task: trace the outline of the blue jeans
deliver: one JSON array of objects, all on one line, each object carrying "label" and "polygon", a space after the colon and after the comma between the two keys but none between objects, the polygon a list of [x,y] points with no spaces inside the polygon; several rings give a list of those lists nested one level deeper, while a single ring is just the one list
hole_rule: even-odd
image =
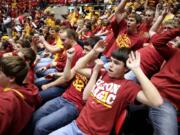
[{"label": "blue jeans", "polygon": [[84,135],[86,134],[82,132],[78,127],[75,121],[74,119],[74,121],[64,127],[61,128],[49,134],[50,135]]},{"label": "blue jeans", "polygon": [[50,58],[41,58],[39,62],[37,64],[34,69],[35,71],[42,67],[46,66],[52,62],[54,60]]},{"label": "blue jeans", "polygon": [[66,87],[58,86],[60,87],[51,87],[45,90],[40,91],[40,95],[42,100],[42,104],[50,100],[59,96],[63,94],[63,93],[66,89]]},{"label": "blue jeans", "polygon": [[177,116],[175,107],[170,103],[169,102],[165,100],[163,104],[159,107],[154,108],[150,108],[149,115],[150,119],[151,119],[154,130],[154,135],[178,135],[178,129],[177,118],[176,118]]},{"label": "blue jeans", "polygon": [[46,103],[41,107],[33,114],[32,121],[32,126],[33,126],[32,130],[34,129],[33,135],[46,135],[57,129],[62,127],[68,124],[74,120],[79,114],[79,112],[75,105],[62,97],[58,97],[56,98],[51,100]]}]

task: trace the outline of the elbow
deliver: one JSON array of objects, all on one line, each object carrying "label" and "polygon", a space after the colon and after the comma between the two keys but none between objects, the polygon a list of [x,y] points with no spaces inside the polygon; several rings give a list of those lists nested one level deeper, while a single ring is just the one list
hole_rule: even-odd
[{"label": "elbow", "polygon": [[85,101],[87,101],[87,96],[83,95],[83,99],[82,97],[83,101],[87,102]]},{"label": "elbow", "polygon": [[69,76],[64,76],[64,78],[65,82],[69,82],[71,79],[71,77]]},{"label": "elbow", "polygon": [[160,107],[163,103],[164,102],[162,98],[161,98],[156,101],[157,102],[152,103],[152,107]]}]

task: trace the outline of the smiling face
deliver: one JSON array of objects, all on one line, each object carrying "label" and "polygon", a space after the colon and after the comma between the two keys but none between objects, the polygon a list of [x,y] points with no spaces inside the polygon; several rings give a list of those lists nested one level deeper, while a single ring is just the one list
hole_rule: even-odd
[{"label": "smiling face", "polygon": [[118,78],[116,79],[121,78],[124,76],[124,74],[127,70],[126,66],[125,68],[125,63],[122,61],[116,59],[112,57],[111,56],[111,61],[109,63],[108,75],[112,78]]}]

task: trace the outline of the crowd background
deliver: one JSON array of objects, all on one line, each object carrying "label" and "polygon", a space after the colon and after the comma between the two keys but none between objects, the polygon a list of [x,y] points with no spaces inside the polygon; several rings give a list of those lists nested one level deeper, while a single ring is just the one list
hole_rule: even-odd
[{"label": "crowd background", "polygon": [[[158,89],[167,89],[168,92],[160,93],[163,99],[167,99],[174,108],[171,117],[175,111],[175,118],[179,122],[180,97],[179,95],[180,73],[178,59],[176,55],[176,60],[177,67],[167,69],[173,72],[168,72],[163,68],[171,57],[171,50],[179,49],[180,43],[179,31],[180,25],[180,4],[178,0],[82,0],[0,0],[0,80],[3,79],[0,83],[0,134],[5,135],[27,135],[25,134],[43,135],[51,133],[58,134],[55,130],[68,124],[73,120],[78,118],[79,113],[83,108],[87,102],[82,93],[92,76],[94,77],[94,71],[99,70],[100,62],[96,62],[97,66],[93,69],[95,59],[91,60],[88,66],[91,70],[84,70],[76,72],[76,70],[85,67],[80,60],[93,50],[101,54],[96,55],[104,62],[103,66],[104,70],[108,70],[109,66],[110,58],[113,52],[119,48],[130,48],[134,51],[138,51],[141,55],[141,64],[140,66],[144,73]],[[129,105],[126,109],[129,114],[123,130],[123,134],[141,134],[152,135],[154,130],[152,124],[149,119],[148,113],[151,109],[143,104],[135,101],[135,105]],[[52,108],[50,103],[61,102],[68,102],[72,102],[75,106],[72,110],[72,117],[70,114],[68,121],[61,120],[60,116],[67,117],[62,115],[51,118],[54,111],[63,109],[56,106],[58,109],[44,114],[43,108]],[[141,82],[131,70],[125,76],[126,79],[131,80],[142,86]],[[162,73],[162,79],[171,78],[167,85],[156,79],[156,73]],[[163,54],[157,46],[162,44],[172,48],[165,52],[167,56]],[[169,123],[169,127],[175,127],[175,130],[179,129],[179,125],[173,125],[173,123]],[[106,47],[103,51],[99,51],[103,43]],[[177,132],[173,130],[172,135],[176,135]],[[61,125],[56,124],[59,122],[66,123]],[[91,130],[89,134],[96,134]],[[60,11],[54,10],[55,8],[60,9]],[[165,132],[170,133],[168,131],[162,128]],[[117,13],[123,15],[118,17]],[[77,122],[81,123],[82,118]],[[111,134],[115,134],[113,129]],[[103,73],[101,70],[97,72]],[[169,84],[173,84],[172,88]],[[176,75],[171,76],[171,73]],[[75,91],[80,91],[80,94]]]}]

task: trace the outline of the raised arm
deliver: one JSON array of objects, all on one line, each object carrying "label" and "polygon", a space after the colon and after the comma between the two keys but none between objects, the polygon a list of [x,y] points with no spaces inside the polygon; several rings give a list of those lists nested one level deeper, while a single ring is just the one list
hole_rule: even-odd
[{"label": "raised arm", "polygon": [[177,49],[167,46],[167,44],[168,42],[173,39],[177,36],[180,36],[180,28],[179,27],[172,30],[164,32],[159,34],[155,34],[151,39],[151,42],[158,52],[167,60],[173,55],[176,50]]},{"label": "raised arm", "polygon": [[158,29],[162,23],[165,17],[169,11],[167,7],[165,7],[160,16],[157,17],[157,19],[150,29],[149,32],[150,38],[155,34],[156,34]]},{"label": "raised arm", "polygon": [[74,76],[75,72],[74,68],[71,69],[71,65],[73,58],[73,57],[75,53],[75,49],[73,48],[69,48],[71,49],[67,50],[67,57],[66,64],[64,70],[63,75],[66,81],[70,81]]},{"label": "raised arm", "polygon": [[70,48],[72,49],[67,50],[67,57],[66,64],[64,70],[63,75],[59,77],[59,78],[52,82],[44,85],[42,87],[43,91],[44,90],[48,89],[49,87],[53,87],[61,85],[63,85],[69,81],[74,77],[75,71],[73,67],[71,70],[71,65],[73,57],[75,53],[74,48]]},{"label": "raised arm", "polygon": [[46,49],[52,53],[54,53],[58,52],[63,51],[63,48],[58,47],[57,45],[55,46],[50,45],[44,38],[42,35],[40,38],[40,40]]},{"label": "raised arm", "polygon": [[122,14],[124,11],[125,6],[127,2],[127,0],[121,0],[120,4],[118,5],[116,10],[115,13],[116,21],[119,23],[124,17]]},{"label": "raised arm", "polygon": [[78,60],[75,66],[75,70],[81,69],[85,67],[86,67],[86,66],[89,62],[91,59],[95,58],[101,53],[105,50],[105,45],[106,47],[105,42],[106,41],[101,40],[99,41],[98,41],[92,50],[87,54]]},{"label": "raised arm", "polygon": [[103,62],[99,59],[98,58],[95,62],[96,64],[94,68],[93,67],[93,72],[89,81],[84,90],[83,95],[83,100],[86,101],[89,95],[91,90],[92,90],[95,85],[96,81],[98,77],[99,72],[103,65]]},{"label": "raised arm", "polygon": [[152,83],[146,76],[143,72],[141,68],[140,67],[140,53],[138,52],[135,53],[135,55],[132,51],[130,55],[129,54],[129,59],[127,60],[127,64],[128,68],[130,68],[135,74],[142,88],[142,91],[138,92],[136,99],[140,102],[147,105],[151,106],[156,107],[160,106],[163,102],[163,100],[157,89]]}]

